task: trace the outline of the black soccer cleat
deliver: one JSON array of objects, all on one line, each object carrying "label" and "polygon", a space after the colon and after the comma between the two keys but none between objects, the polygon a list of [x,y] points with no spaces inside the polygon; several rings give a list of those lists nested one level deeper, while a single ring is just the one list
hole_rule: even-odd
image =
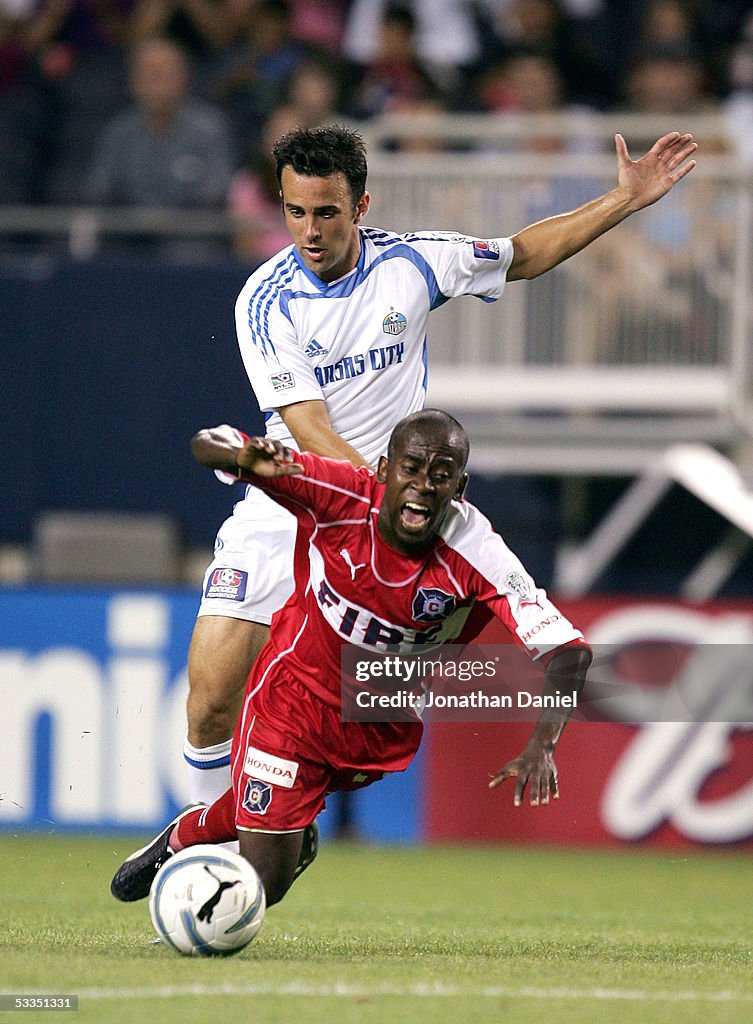
[{"label": "black soccer cleat", "polygon": [[315,859],[319,850],[319,828],[317,822],[314,821],[303,830],[303,839],[302,846],[298,861],[294,873],[294,879],[297,879],[302,872],[307,869]]},{"label": "black soccer cleat", "polygon": [[187,806],[148,844],[130,855],[116,872],[111,882],[110,890],[113,896],[120,901],[127,902],[137,901],[148,896],[154,878],[161,867],[173,854],[168,845],[170,837],[178,821],[192,811],[205,804],[195,803]]}]

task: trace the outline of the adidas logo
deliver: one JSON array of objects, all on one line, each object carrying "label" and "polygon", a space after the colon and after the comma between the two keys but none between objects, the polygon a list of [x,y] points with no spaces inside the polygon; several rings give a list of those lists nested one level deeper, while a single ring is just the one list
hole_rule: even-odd
[{"label": "adidas logo", "polygon": [[325,355],[330,350],[322,346],[316,339],[312,339],[308,344],[304,350],[307,357],[312,358]]}]

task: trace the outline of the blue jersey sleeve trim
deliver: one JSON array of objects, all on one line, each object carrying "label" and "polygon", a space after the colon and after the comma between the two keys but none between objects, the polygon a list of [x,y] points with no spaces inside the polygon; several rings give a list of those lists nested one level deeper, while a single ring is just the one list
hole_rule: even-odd
[{"label": "blue jersey sleeve trim", "polygon": [[[433,269],[426,259],[407,242],[395,236],[387,236],[383,242],[376,240],[374,229],[369,229],[368,233],[361,231],[361,249],[355,271],[340,280],[329,284],[322,281],[305,266],[297,249],[293,249],[293,258],[306,277],[317,289],[314,293],[302,290],[284,292],[285,311],[293,299],[349,298],[379,265],[387,260],[402,259],[407,260],[419,271],[425,282],[428,290],[430,309],[435,309],[444,304],[449,298],[441,292]],[[370,264],[366,266],[366,238],[382,250]]]},{"label": "blue jersey sleeve trim", "polygon": [[276,264],[270,276],[260,283],[249,300],[248,313],[248,322],[252,342],[266,355],[268,351],[275,355],[275,348],[269,332],[269,313],[275,301],[285,290],[286,285],[291,281],[295,270],[293,262],[288,254],[285,259]]}]

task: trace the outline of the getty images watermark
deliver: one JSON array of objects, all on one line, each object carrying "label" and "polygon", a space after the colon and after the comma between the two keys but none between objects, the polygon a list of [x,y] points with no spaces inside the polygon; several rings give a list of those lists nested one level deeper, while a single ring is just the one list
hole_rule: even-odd
[{"label": "getty images watermark", "polygon": [[341,686],[343,717],[345,721],[396,721],[417,718],[439,721],[535,721],[547,709],[562,710],[574,721],[670,722],[753,722],[753,659],[748,645],[701,645],[654,640],[626,645],[594,645],[594,659],[585,686],[564,671],[555,677],[546,674],[546,657],[534,662],[516,644],[448,645],[411,654],[396,651],[374,652],[354,647],[343,648]]}]

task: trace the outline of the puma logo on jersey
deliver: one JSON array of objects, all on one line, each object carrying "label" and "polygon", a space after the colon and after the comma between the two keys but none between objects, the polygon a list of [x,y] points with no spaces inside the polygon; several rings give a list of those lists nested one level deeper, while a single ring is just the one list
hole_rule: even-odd
[{"label": "puma logo on jersey", "polygon": [[340,554],[351,572],[351,580],[355,580],[355,573],[361,568],[366,567],[366,563],[362,563],[354,565],[347,549],[341,549]]}]

